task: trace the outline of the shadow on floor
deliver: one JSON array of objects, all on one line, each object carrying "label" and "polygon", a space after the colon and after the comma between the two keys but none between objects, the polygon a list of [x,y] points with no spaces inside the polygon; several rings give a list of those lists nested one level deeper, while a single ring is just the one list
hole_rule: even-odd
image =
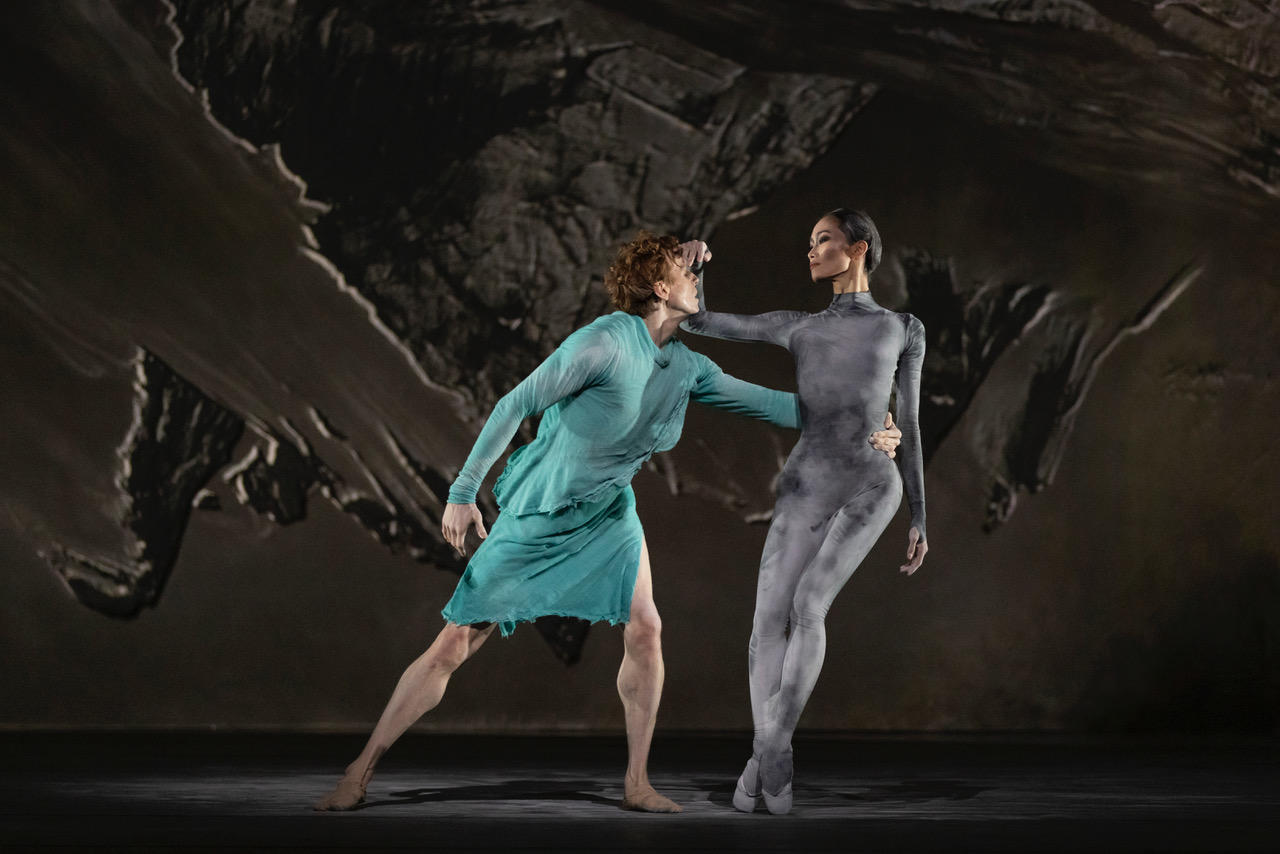
[{"label": "shadow on floor", "polygon": [[519,779],[484,785],[472,785],[443,788],[418,788],[391,792],[391,799],[366,802],[360,809],[400,805],[460,801],[500,801],[504,802],[537,801],[585,802],[622,808],[621,798],[610,798],[589,790],[600,788],[600,780],[589,780],[551,781]]},{"label": "shadow on floor", "polygon": [[936,780],[918,779],[892,783],[883,783],[864,787],[858,792],[830,792],[832,795],[859,802],[879,802],[925,800],[969,800],[985,792],[990,791],[990,787],[977,786],[957,780],[935,779]]}]

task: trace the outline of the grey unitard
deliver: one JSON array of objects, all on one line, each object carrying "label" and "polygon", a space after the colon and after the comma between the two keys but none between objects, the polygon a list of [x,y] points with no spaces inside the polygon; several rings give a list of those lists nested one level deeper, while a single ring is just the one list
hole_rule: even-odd
[{"label": "grey unitard", "polygon": [[[702,311],[684,322],[687,330],[728,340],[770,342],[789,349],[795,360],[803,432],[781,472],[774,514],[762,555],[749,657],[750,687],[757,756],[788,751],[791,737],[820,671],[825,653],[824,619],[833,600],[891,520],[900,504],[904,479],[913,524],[925,537],[925,506],[918,415],[921,368],[925,348],[924,327],[916,317],[880,308],[868,292],[837,294],[827,309],[815,314],[787,310],[752,316]],[[893,461],[868,443],[869,434],[882,428],[896,371],[897,379],[897,423],[903,434],[899,452],[904,469],[901,478]]]}]

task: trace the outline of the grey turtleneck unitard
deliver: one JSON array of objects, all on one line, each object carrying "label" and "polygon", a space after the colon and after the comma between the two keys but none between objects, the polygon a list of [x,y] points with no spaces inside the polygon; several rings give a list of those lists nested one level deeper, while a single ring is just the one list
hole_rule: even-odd
[{"label": "grey turtleneck unitard", "polygon": [[[787,310],[752,316],[703,311],[686,320],[683,328],[696,333],[729,340],[770,342],[790,350],[796,362],[802,435],[789,456],[778,481],[776,506],[761,560],[749,660],[751,701],[756,734],[754,753],[765,757],[761,769],[765,782],[780,773],[789,778],[790,739],[820,671],[825,653],[824,619],[833,600],[894,516],[905,488],[913,524],[925,538],[925,505],[918,415],[921,369],[925,347],[924,327],[916,317],[883,309],[867,292],[836,294],[827,310],[814,314]],[[896,421],[903,434],[900,450],[902,477],[893,461],[868,443],[869,434],[882,429],[896,372],[898,395]]]}]

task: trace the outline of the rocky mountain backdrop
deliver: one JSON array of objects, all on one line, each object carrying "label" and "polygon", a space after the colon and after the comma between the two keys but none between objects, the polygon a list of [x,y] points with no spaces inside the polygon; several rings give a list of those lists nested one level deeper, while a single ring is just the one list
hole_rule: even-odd
[{"label": "rocky mountain backdrop", "polygon": [[[3,642],[12,692],[0,707],[6,726],[191,725],[357,727],[372,719],[398,671],[431,635],[461,563],[438,535],[444,494],[490,407],[573,329],[608,309],[600,280],[614,249],[639,228],[707,238],[717,253],[705,279],[710,303],[723,310],[819,309],[828,299],[803,276],[803,245],[814,218],[842,203],[870,210],[886,239],[886,261],[871,282],[881,304],[918,315],[929,334],[922,410],[933,550],[921,575],[897,577],[905,525],[892,527],[833,609],[828,669],[806,723],[827,728],[1270,728],[1280,699],[1280,542],[1270,510],[1280,482],[1274,435],[1280,232],[1280,5],[1248,2],[744,2],[736,4],[279,0],[71,0],[6,9],[0,54],[0,311],[4,312],[0,544],[9,567]],[[715,414],[691,413],[684,442],[636,480],[668,635],[667,720],[689,729],[746,727],[745,654],[756,559],[772,506],[772,483],[795,435]],[[431,725],[459,729],[618,727],[614,633],[553,617],[538,622],[539,643],[512,641],[454,691]],[[688,337],[734,374],[783,388],[793,383],[785,353]]]}]

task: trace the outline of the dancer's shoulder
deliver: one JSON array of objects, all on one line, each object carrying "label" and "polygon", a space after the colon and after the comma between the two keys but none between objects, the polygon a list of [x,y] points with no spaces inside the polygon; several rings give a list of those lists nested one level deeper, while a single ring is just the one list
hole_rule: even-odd
[{"label": "dancer's shoulder", "polygon": [[908,334],[918,334],[923,335],[924,331],[924,324],[915,316],[907,312],[894,312],[904,327]]},{"label": "dancer's shoulder", "polygon": [[589,323],[574,331],[568,338],[584,344],[590,342],[620,342],[628,329],[634,324],[626,312],[617,311],[596,318]]},{"label": "dancer's shoulder", "polygon": [[924,347],[926,338],[924,325],[918,318],[908,312],[897,312],[893,313],[903,325],[903,351],[910,351]]},{"label": "dancer's shoulder", "polygon": [[596,319],[572,332],[556,349],[566,358],[598,364],[602,367],[614,363],[625,348],[625,316],[619,320],[607,315]]}]

